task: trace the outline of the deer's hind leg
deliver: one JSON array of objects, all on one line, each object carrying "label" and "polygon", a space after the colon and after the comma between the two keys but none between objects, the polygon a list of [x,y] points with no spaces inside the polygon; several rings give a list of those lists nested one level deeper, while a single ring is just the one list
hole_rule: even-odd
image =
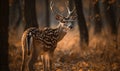
[{"label": "deer's hind leg", "polygon": [[33,54],[31,59],[29,63],[29,71],[35,71],[34,65],[37,60],[37,58],[38,56]]}]

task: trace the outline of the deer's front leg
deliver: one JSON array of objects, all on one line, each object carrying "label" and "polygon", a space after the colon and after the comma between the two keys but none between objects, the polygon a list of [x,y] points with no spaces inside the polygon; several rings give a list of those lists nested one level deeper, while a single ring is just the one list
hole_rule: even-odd
[{"label": "deer's front leg", "polygon": [[45,52],[42,56],[41,54],[41,58],[43,63],[43,70],[46,71],[52,71],[52,60],[51,53],[47,52]]}]

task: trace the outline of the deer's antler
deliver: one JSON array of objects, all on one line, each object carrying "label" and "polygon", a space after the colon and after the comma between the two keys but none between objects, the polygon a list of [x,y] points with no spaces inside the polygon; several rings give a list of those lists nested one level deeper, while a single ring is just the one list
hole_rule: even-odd
[{"label": "deer's antler", "polygon": [[68,18],[73,14],[75,10],[75,5],[72,11],[70,11],[69,5],[69,1],[68,1],[66,2],[65,3],[68,13],[67,19]]},{"label": "deer's antler", "polygon": [[63,15],[59,13],[55,10],[54,10],[53,6],[54,8],[54,4],[52,0],[50,3],[50,8],[53,13],[54,14],[62,16]]}]

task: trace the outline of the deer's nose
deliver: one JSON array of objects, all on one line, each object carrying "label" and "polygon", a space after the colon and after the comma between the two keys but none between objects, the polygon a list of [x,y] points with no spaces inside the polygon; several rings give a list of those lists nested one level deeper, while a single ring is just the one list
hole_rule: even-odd
[{"label": "deer's nose", "polygon": [[72,29],[73,27],[72,23],[70,26],[69,24],[69,28]]}]

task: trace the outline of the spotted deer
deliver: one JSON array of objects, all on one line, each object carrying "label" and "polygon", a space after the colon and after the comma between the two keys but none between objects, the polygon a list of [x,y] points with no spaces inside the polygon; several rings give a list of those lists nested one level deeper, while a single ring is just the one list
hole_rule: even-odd
[{"label": "spotted deer", "polygon": [[63,38],[69,30],[73,28],[73,24],[75,20],[75,16],[73,16],[73,14],[75,9],[74,7],[72,11],[69,10],[69,9],[67,5],[66,3],[66,5],[68,13],[69,14],[65,17],[55,11],[53,7],[54,7],[54,3],[52,1],[50,4],[51,11],[57,16],[55,16],[58,21],[59,24],[58,25],[56,28],[49,28],[41,29],[35,28],[33,27],[28,29],[23,33],[22,38],[22,44],[23,58],[22,56],[23,62],[22,67],[22,71],[34,71],[33,66],[36,61],[40,55],[43,65],[43,67],[44,71],[52,71],[52,66],[53,54],[58,42],[63,39]]}]

